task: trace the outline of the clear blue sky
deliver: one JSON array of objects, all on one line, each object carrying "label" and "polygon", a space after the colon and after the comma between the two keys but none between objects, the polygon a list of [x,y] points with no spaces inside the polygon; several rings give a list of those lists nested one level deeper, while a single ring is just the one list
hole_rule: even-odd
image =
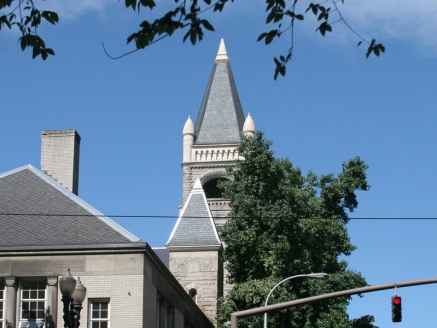
[{"label": "clear blue sky", "polygon": [[[349,226],[350,239],[358,248],[348,259],[351,268],[362,273],[372,285],[406,280],[436,277],[437,220],[424,220],[420,218],[437,218],[436,183],[435,169],[437,165],[436,147],[437,61],[437,4],[433,0],[414,2],[405,0],[367,1],[348,0],[341,7],[348,22],[367,38],[375,38],[386,46],[387,54],[365,60],[365,47],[356,48],[358,40],[340,24],[334,24],[334,33],[323,38],[315,33],[316,23],[310,14],[296,29],[295,50],[285,78],[273,81],[273,57],[286,52],[289,40],[286,35],[268,47],[255,41],[264,29],[264,4],[250,0],[238,0],[219,15],[208,15],[216,30],[194,47],[183,43],[180,33],[145,50],[119,60],[109,60],[102,51],[101,41],[113,56],[133,49],[125,45],[127,36],[135,30],[147,11],[138,15],[124,7],[124,2],[97,0],[45,1],[59,12],[61,21],[57,27],[45,25],[40,31],[49,46],[54,48],[56,56],[44,62],[40,59],[32,60],[30,51],[21,52],[16,32],[0,31],[0,109],[0,173],[31,163],[39,169],[41,130],[76,129],[82,137],[79,196],[105,214],[132,215],[176,216],[181,202],[182,129],[188,115],[196,118],[221,37],[225,40],[238,90],[245,114],[250,112],[258,130],[264,131],[278,157],[287,157],[306,174],[309,169],[319,174],[340,172],[342,162],[359,155],[369,164],[368,179],[372,189],[358,194],[359,208],[351,217],[372,219],[352,220]],[[403,297],[403,321],[395,327],[434,327],[436,285],[400,289],[398,294]],[[364,295],[363,299],[355,298],[348,310],[352,318],[373,313],[380,328],[391,327],[390,300],[394,290]],[[115,219],[122,225],[153,246],[164,246],[176,219],[155,219]],[[383,218],[409,218],[392,220]]]}]

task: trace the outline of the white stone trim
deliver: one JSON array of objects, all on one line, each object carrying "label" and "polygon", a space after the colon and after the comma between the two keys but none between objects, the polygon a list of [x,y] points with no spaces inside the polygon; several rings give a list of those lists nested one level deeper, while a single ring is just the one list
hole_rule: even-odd
[{"label": "white stone trim", "polygon": [[223,37],[220,42],[219,48],[216,57],[215,61],[227,61],[229,60],[225,45]]}]

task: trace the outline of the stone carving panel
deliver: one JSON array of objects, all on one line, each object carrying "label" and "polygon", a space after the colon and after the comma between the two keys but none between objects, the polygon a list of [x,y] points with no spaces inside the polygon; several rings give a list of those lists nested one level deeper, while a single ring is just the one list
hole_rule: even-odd
[{"label": "stone carving panel", "polygon": [[217,270],[215,258],[201,257],[194,258],[170,258],[170,266],[171,272],[185,274],[189,272],[214,272]]}]

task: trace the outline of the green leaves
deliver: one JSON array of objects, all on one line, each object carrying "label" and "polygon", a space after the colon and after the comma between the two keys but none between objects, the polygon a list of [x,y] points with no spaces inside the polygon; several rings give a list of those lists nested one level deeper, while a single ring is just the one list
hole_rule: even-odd
[{"label": "green leaves", "polygon": [[10,29],[11,29],[11,25],[10,20],[7,15],[4,15],[0,16],[0,31],[4,24],[5,25]]},{"label": "green leaves", "polygon": [[[215,31],[212,23],[204,18],[204,12],[211,10],[218,13],[222,11],[227,3],[231,3],[235,0],[169,0],[174,3],[173,8],[166,13],[158,12],[155,19],[147,19],[142,22],[138,31],[131,33],[127,38],[127,44],[135,42],[136,50],[142,49],[167,37],[173,35],[179,30],[185,30],[182,38],[184,42],[189,39],[193,45],[202,40],[205,31]],[[0,30],[4,27],[11,29],[15,26],[21,33],[20,44],[24,44],[24,48],[37,46],[32,56],[40,55],[43,59],[52,54],[43,44],[42,38],[38,39],[29,36],[38,36],[37,30],[43,20],[53,25],[59,22],[59,16],[54,11],[41,11],[35,7],[34,0],[16,1],[17,6],[12,6],[15,0],[0,0],[0,9],[7,8],[9,12],[0,14]],[[290,33],[291,39],[287,55],[274,57],[274,80],[280,75],[285,76],[287,63],[291,60],[294,47],[294,22],[305,20],[305,16],[299,12],[300,1],[296,0],[289,1],[283,0],[265,0],[266,6],[266,14],[265,23],[275,25],[259,35],[257,41],[264,41],[265,45],[269,45],[286,32]],[[368,42],[352,29],[350,25],[345,22],[339,8],[339,1],[327,2],[332,4],[332,8],[321,5],[327,1],[319,3],[310,3],[305,11],[313,13],[318,23],[316,30],[323,36],[328,32],[332,32],[334,23],[343,22],[349,29],[361,39],[358,46],[363,42],[369,43],[366,54],[367,59],[372,53],[377,57],[386,50],[382,44],[376,44],[375,40]],[[155,0],[124,0],[125,7],[139,13],[141,8],[153,9],[160,3]]]},{"label": "green leaves", "polygon": [[[208,20],[199,18],[200,8],[198,4],[198,0],[191,0],[191,6],[185,0],[178,6],[161,17],[152,22],[147,20],[143,21],[140,25],[142,29],[130,35],[127,39],[127,43],[134,41],[137,49],[142,49],[153,43],[158,41],[167,36],[171,36],[178,30],[188,28],[183,38],[184,43],[188,38],[193,45],[198,41],[202,41],[204,34],[203,29],[210,31],[215,31],[212,25]],[[134,8],[138,5],[138,12],[140,5],[151,9],[156,5],[154,1],[150,0],[146,1],[142,0],[137,4],[136,0],[126,0],[126,6]],[[227,0],[219,0],[215,5],[215,10],[221,10]],[[203,0],[207,5],[211,5],[211,0]],[[175,0],[175,4],[179,2]]]},{"label": "green leaves", "polygon": [[325,36],[326,32],[332,32],[332,28],[327,22],[323,22],[316,30],[316,31],[320,31],[321,35],[324,36]]},{"label": "green leaves", "polygon": [[49,22],[54,25],[57,23],[58,23],[59,19],[58,14],[54,12],[50,11],[43,11],[41,14],[41,16],[47,20]]},{"label": "green leaves", "polygon": [[38,36],[30,34],[25,34],[19,39],[21,48],[23,51],[28,47],[32,48],[32,57],[34,60],[37,56],[41,55],[42,59],[45,60],[47,59],[49,55],[55,55],[54,51],[50,48],[46,48],[44,41]]},{"label": "green leaves", "polygon": [[[52,48],[47,48],[43,39],[38,35],[37,31],[42,21],[42,18],[53,25],[59,22],[59,18],[56,12],[50,11],[41,11],[35,7],[33,0],[29,0],[25,1],[20,1],[15,9],[5,15],[0,15],[0,31],[3,26],[7,26],[10,30],[14,26],[18,27],[21,34],[19,41],[20,46],[23,51],[27,48],[32,48],[32,57],[33,59],[39,56],[44,60],[45,60],[51,55],[55,54]],[[0,0],[0,9],[11,6],[13,0]],[[17,15],[15,12],[19,9]]]},{"label": "green leaves", "polygon": [[6,7],[10,7],[13,1],[14,0],[0,0],[0,9],[2,9]]},{"label": "green leaves", "polygon": [[280,74],[283,76],[285,76],[286,71],[285,60],[283,60],[283,56],[281,56],[281,61],[280,61],[275,57],[274,56],[274,61],[276,65],[276,67],[274,75],[274,80],[276,80],[279,73]]},{"label": "green leaves", "polygon": [[[376,44],[376,40],[374,39],[370,42],[366,55],[366,59],[369,57],[372,52],[377,56],[379,57],[381,52],[384,53],[385,51],[385,47],[381,44]],[[359,42],[358,47],[360,44]]]},{"label": "green leaves", "polygon": [[[358,205],[355,194],[356,190],[367,190],[366,173],[367,165],[358,157],[342,165],[344,170],[337,178],[330,174],[317,177],[313,173],[304,178],[298,168],[294,168],[288,159],[275,159],[269,148],[271,143],[263,138],[262,134],[257,133],[255,138],[246,138],[239,148],[239,152],[246,160],[238,162],[236,169],[228,172],[235,179],[221,184],[224,189],[224,197],[231,200],[232,218],[223,229],[222,237],[227,247],[224,253],[229,265],[230,279],[234,282],[240,282],[272,275],[284,275],[290,270],[304,272],[314,272],[338,269],[337,256],[341,254],[348,255],[354,248],[350,243],[344,226],[348,219],[346,211],[353,211]],[[251,256],[255,251],[257,258]]]},{"label": "green leaves", "polygon": [[138,11],[139,13],[141,6],[150,8],[151,9],[152,9],[157,6],[154,0],[140,0],[137,4],[137,0],[125,0],[125,4],[127,8],[131,7],[134,11]]},{"label": "green leaves", "polygon": [[272,30],[267,33],[263,33],[259,36],[257,41],[260,41],[264,39],[265,37],[265,43],[266,45],[270,44],[273,40],[274,37],[279,37],[280,35],[278,30]]},{"label": "green leaves", "polygon": [[[347,269],[347,264],[338,257],[342,255],[350,255],[355,248],[351,243],[346,228],[348,217],[347,211],[352,211],[357,207],[356,190],[369,190],[366,178],[367,165],[358,157],[342,164],[343,172],[336,176],[328,174],[319,177],[310,172],[306,177],[287,159],[277,159],[270,148],[272,143],[264,138],[262,133],[257,132],[254,137],[245,137],[239,148],[239,153],[245,160],[238,161],[236,168],[229,168],[227,173],[233,175],[233,180],[221,182],[219,186],[223,191],[223,196],[230,200],[231,208],[230,218],[221,232],[221,238],[227,246],[224,251],[224,260],[227,261],[228,279],[234,286],[225,299],[219,302],[218,322],[220,327],[228,321],[230,313],[239,310],[262,306],[268,293],[274,285],[286,277],[309,272],[326,272],[331,276],[322,282],[311,280],[295,280],[284,283],[272,294],[270,304],[337,291],[365,286],[366,282],[360,274]],[[342,298],[323,303],[309,305],[269,315],[269,325],[280,327],[339,327],[352,328],[345,309],[349,300]],[[241,327],[253,327],[262,325],[262,316],[241,320]],[[281,56],[274,61],[281,66],[288,58]]]}]

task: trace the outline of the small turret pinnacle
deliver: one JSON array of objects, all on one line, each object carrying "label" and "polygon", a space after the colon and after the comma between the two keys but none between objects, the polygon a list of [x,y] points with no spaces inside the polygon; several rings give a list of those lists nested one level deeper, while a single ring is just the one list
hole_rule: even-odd
[{"label": "small turret pinnacle", "polygon": [[229,60],[225,45],[224,40],[222,37],[220,44],[217,55],[215,61],[227,61]]}]

